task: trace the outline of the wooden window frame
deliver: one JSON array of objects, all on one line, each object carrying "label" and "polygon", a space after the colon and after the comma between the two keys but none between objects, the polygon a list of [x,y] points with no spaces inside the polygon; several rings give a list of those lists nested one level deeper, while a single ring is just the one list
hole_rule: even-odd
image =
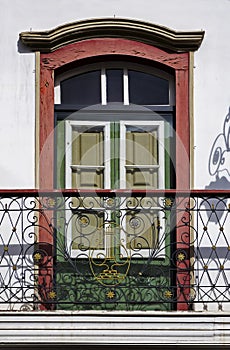
[{"label": "wooden window frame", "polygon": [[107,81],[106,70],[111,69],[121,69],[123,72],[123,101],[124,105],[130,105],[129,87],[129,83],[128,72],[130,70],[144,73],[167,80],[169,84],[169,104],[163,104],[162,106],[175,106],[174,85],[174,77],[170,73],[156,68],[149,65],[131,62],[124,61],[115,61],[106,61],[88,64],[84,66],[78,67],[75,70],[74,68],[58,75],[57,78],[55,75],[55,95],[54,99],[56,104],[61,104],[61,82],[72,77],[96,70],[101,70],[101,105],[107,105]]},{"label": "wooden window frame", "polygon": [[39,189],[50,189],[54,188],[54,139],[53,135],[55,126],[54,123],[54,77],[57,71],[69,64],[78,62],[83,64],[86,59],[96,58],[117,57],[127,57],[127,59],[138,58],[144,58],[147,64],[159,64],[174,71],[175,78],[176,122],[176,163],[175,167],[176,177],[176,189],[188,190],[190,186],[190,172],[189,168],[190,150],[190,127],[189,104],[189,75],[190,57],[189,52],[176,53],[167,51],[147,44],[126,39],[114,38],[99,38],[81,41],[67,45],[53,52],[40,54],[40,79],[39,134]]},{"label": "wooden window frame", "polygon": [[[189,52],[176,53],[167,51],[157,47],[140,42],[119,38],[95,38],[81,41],[62,47],[51,53],[41,53],[40,58],[40,109],[39,132],[39,189],[50,189],[54,188],[54,130],[55,126],[54,117],[54,78],[56,73],[59,69],[76,62],[84,64],[85,59],[102,59],[108,56],[115,58],[119,56],[126,57],[129,59],[145,58],[146,64],[157,64],[163,67],[168,68],[174,72],[175,79],[176,123],[176,160],[175,164],[176,184],[176,190],[189,190],[190,186],[190,126],[189,103],[189,78],[190,56]],[[178,310],[187,310],[188,306],[183,295],[189,293],[189,289],[186,285],[184,278],[187,278],[187,271],[177,273],[178,297]],[[189,242],[184,242],[182,229],[178,228],[176,234],[177,245],[177,249],[188,249]],[[181,218],[177,218],[177,222],[180,222]],[[187,264],[189,267],[190,263],[188,258]]]}]

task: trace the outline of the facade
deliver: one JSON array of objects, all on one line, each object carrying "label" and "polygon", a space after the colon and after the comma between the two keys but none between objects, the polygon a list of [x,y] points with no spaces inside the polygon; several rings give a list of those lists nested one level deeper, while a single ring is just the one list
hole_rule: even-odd
[{"label": "facade", "polygon": [[1,139],[0,276],[0,302],[2,333],[1,346],[66,346],[80,348],[86,346],[143,346],[151,348],[177,347],[204,348],[208,345],[230,347],[229,331],[229,265],[230,241],[228,232],[230,207],[229,194],[229,105],[228,72],[230,51],[228,43],[228,19],[229,1],[198,0],[186,5],[179,1],[146,1],[145,6],[129,0],[116,3],[99,0],[89,5],[79,0],[59,1],[58,5],[52,0],[31,5],[27,0],[12,3],[2,0],[1,81],[2,122]]}]

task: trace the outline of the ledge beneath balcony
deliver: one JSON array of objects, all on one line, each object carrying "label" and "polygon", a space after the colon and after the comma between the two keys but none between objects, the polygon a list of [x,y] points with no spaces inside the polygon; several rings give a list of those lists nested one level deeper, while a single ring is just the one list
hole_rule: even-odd
[{"label": "ledge beneath balcony", "polygon": [[204,349],[211,346],[215,350],[215,346],[230,347],[230,313],[225,313],[213,314],[215,313],[181,312],[108,312],[104,311],[100,312],[89,311],[83,312],[73,312],[58,311],[54,312],[2,312],[0,315],[0,348],[14,347],[33,347],[33,349],[41,348],[46,349],[46,345],[51,349],[54,345],[56,349],[60,346],[67,345],[71,347],[75,345],[74,349],[81,349],[85,346],[100,346],[100,350],[109,345],[111,349],[115,350],[117,345],[121,350],[123,345],[129,350],[129,344],[133,350],[135,346],[145,345],[145,349],[151,347],[163,349],[183,349],[186,344],[186,349]]}]

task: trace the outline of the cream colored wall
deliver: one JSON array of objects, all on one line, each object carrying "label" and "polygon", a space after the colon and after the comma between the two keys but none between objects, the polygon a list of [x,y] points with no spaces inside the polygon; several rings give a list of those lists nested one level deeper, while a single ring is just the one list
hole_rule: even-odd
[{"label": "cream colored wall", "polygon": [[210,150],[216,136],[222,131],[224,118],[227,113],[230,102],[229,75],[230,56],[229,37],[230,31],[229,24],[230,0],[195,0],[191,1],[177,0],[145,0],[141,2],[137,0],[92,0],[88,1],[78,0],[42,0],[35,2],[28,0],[0,0],[1,53],[0,60],[1,81],[0,86],[1,119],[0,138],[0,188],[31,188],[35,186],[34,136],[35,128],[35,54],[27,52],[18,42],[19,33],[23,31],[49,29],[64,23],[94,17],[125,17],[144,20],[169,27],[177,30],[190,29],[198,30],[202,29],[206,32],[205,37],[200,49],[194,56],[194,140],[194,164],[195,168],[194,187],[202,188],[209,184],[214,178],[208,174],[208,162]]}]

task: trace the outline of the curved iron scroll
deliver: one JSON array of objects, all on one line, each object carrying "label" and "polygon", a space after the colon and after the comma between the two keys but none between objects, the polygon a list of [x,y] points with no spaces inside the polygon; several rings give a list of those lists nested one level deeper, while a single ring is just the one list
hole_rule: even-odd
[{"label": "curved iron scroll", "polygon": [[[81,310],[85,309],[128,310],[174,310],[179,303],[186,303],[190,308],[200,304],[203,308],[210,303],[216,303],[220,306],[225,302],[229,302],[229,263],[230,245],[227,229],[229,225],[230,202],[227,195],[194,194],[172,193],[164,194],[157,191],[150,193],[108,193],[104,191],[100,193],[67,193],[63,195],[55,192],[34,197],[20,196],[2,196],[0,203],[0,309],[72,309]],[[181,234],[176,236],[178,229]]]}]

